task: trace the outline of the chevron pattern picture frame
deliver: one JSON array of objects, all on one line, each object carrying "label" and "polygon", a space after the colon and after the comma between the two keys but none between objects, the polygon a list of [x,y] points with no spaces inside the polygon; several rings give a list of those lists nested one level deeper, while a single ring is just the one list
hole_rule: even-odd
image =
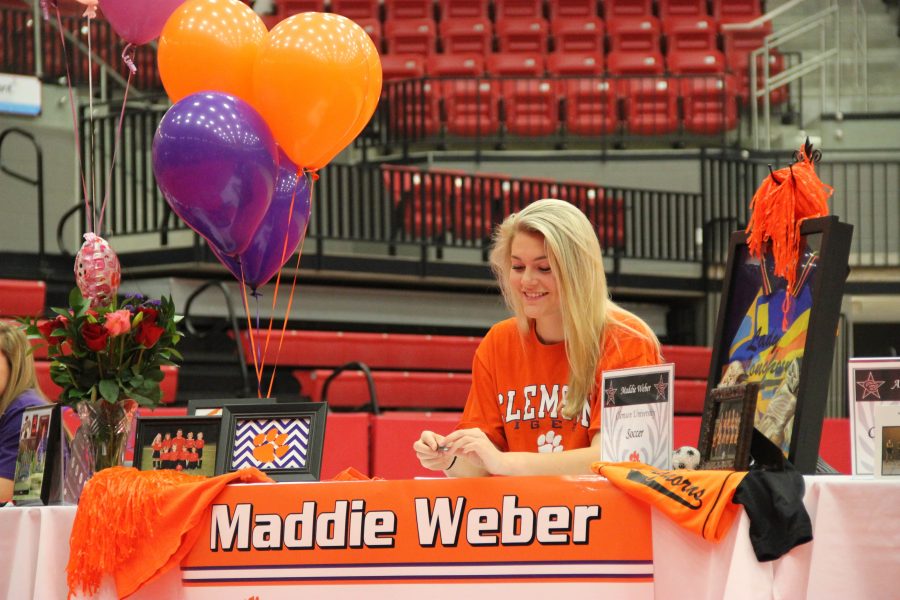
[{"label": "chevron pattern picture frame", "polygon": [[286,404],[241,404],[225,405],[222,410],[222,451],[217,458],[217,473],[226,473],[249,467],[256,467],[277,481],[319,481],[321,469],[327,406],[324,402],[298,402]]}]

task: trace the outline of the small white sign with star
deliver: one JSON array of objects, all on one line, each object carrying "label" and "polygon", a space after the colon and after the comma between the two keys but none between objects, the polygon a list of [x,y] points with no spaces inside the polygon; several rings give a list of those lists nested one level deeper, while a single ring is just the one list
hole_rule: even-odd
[{"label": "small white sign with star", "polygon": [[880,447],[876,443],[877,431],[875,414],[879,406],[893,406],[900,409],[900,357],[888,357],[884,358],[853,358],[848,361],[848,391],[851,439],[852,473],[856,475],[872,475],[877,473],[881,457]]},{"label": "small white sign with star", "polygon": [[602,375],[601,460],[611,462],[637,462],[663,469],[670,469],[673,443],[673,412],[674,364],[669,364],[604,371]]}]

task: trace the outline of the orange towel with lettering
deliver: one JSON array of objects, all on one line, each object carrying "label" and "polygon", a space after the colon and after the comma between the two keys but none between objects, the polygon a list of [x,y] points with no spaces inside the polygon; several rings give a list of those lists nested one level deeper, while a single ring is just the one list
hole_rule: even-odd
[{"label": "orange towel with lettering", "polygon": [[256,469],[249,468],[211,478],[185,474],[174,470],[144,471],[123,467],[113,467],[99,472],[88,481],[80,499],[70,540],[70,556],[67,568],[67,579],[70,597],[79,591],[92,595],[98,592],[103,576],[109,573],[114,579],[119,597],[128,596],[181,561],[194,544],[214,500],[227,484],[237,482],[259,483],[273,481]]},{"label": "orange towel with lettering", "polygon": [[732,502],[733,493],[748,473],[742,472],[715,470],[662,470],[637,462],[608,463],[597,462],[591,466],[593,471],[605,477],[617,487],[637,498],[652,505],[680,525],[708,540],[717,542],[726,535],[740,507]]}]

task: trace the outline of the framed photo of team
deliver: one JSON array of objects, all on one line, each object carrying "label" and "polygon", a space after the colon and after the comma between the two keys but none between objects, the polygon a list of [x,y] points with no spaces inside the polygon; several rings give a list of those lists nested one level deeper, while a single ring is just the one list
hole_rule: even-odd
[{"label": "framed photo of team", "polygon": [[710,393],[704,408],[704,413],[701,426],[700,451],[700,469],[722,469],[742,471],[749,469],[751,443],[756,403],[759,387],[757,383],[745,383],[717,388]]},{"label": "framed photo of team", "polygon": [[219,438],[221,418],[214,416],[166,416],[139,418],[135,442],[133,466],[141,470],[151,470],[172,469],[191,474],[210,476],[215,475],[216,455]]}]

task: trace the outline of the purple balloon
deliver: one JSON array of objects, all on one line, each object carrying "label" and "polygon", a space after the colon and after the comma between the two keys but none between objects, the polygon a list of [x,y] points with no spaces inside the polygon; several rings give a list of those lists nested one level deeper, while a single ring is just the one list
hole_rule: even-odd
[{"label": "purple balloon", "polygon": [[103,14],[110,23],[115,31],[127,42],[138,45],[146,44],[159,36],[170,15],[186,0],[99,0],[99,5]]},{"label": "purple balloon", "polygon": [[[298,175],[298,169],[279,148],[279,162],[278,175],[270,207],[255,233],[249,246],[237,259],[222,255],[212,246],[213,252],[224,266],[240,281],[243,273],[243,279],[254,291],[271,280],[283,265],[294,253],[305,235],[311,209],[310,200],[311,187],[306,175]],[[287,239],[287,248],[285,252],[285,239]]]},{"label": "purple balloon", "polygon": [[221,253],[228,256],[235,256],[247,249],[270,204],[277,171],[277,146],[264,120],[249,104],[233,96],[217,92],[202,92],[185,97],[170,108],[160,122],[153,141],[152,153],[154,174],[166,200],[177,215]]}]

